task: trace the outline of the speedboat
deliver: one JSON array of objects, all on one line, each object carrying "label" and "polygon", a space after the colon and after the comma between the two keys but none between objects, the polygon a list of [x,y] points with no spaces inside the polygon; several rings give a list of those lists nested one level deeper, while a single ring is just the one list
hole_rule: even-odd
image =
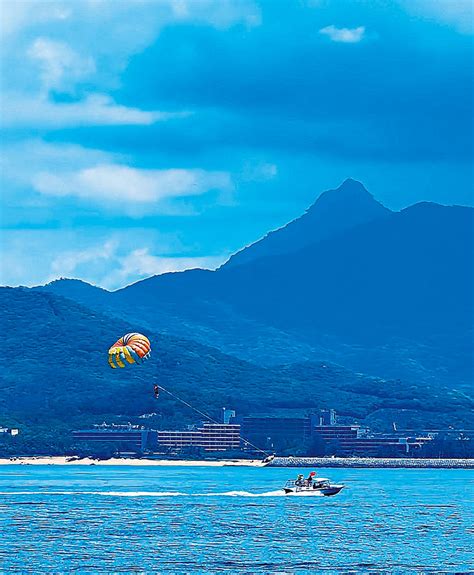
[{"label": "speedboat", "polygon": [[301,493],[307,495],[330,496],[338,494],[345,486],[342,484],[331,484],[330,480],[326,478],[318,478],[311,481],[305,480],[288,480],[283,488],[284,492],[288,495]]}]

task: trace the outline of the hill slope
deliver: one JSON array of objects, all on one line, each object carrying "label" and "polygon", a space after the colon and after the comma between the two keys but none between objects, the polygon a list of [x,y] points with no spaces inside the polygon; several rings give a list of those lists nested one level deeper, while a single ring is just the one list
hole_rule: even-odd
[{"label": "hill slope", "polygon": [[[239,265],[227,264],[215,272],[199,270],[155,276],[113,293],[68,281],[59,281],[43,288],[76,299],[89,307],[136,321],[152,330],[194,339],[240,358],[264,365],[322,359],[343,364],[352,369],[382,376],[467,386],[472,383],[473,249],[473,208],[422,203],[397,213],[383,211],[383,216],[363,224],[350,226],[293,252],[261,257],[262,251],[276,252],[275,238],[283,238],[285,247],[315,238],[309,214],[242,252],[250,261]],[[379,206],[357,183],[349,186],[362,203]],[[339,191],[327,192],[323,203],[336,203]],[[290,229],[298,231],[296,243],[286,240]],[[316,215],[319,201],[313,206]]]},{"label": "hill slope", "polygon": [[226,355],[214,349],[188,341],[146,332],[153,341],[153,358],[142,366],[121,370],[110,370],[106,360],[108,348],[118,335],[139,327],[92,311],[64,298],[20,288],[1,288],[0,293],[1,320],[4,327],[3,354],[10,359],[2,369],[0,389],[0,420],[3,425],[18,425],[24,431],[34,431],[37,449],[45,429],[54,435],[54,443],[68,440],[71,428],[104,421],[141,422],[140,414],[157,412],[147,423],[156,427],[180,427],[186,422],[195,422],[198,416],[180,403],[164,395],[157,401],[153,399],[151,390],[153,382],[157,382],[216,418],[222,406],[235,408],[240,413],[278,412],[283,409],[302,414],[312,409],[335,407],[340,414],[363,420],[393,406],[408,410],[413,425],[442,425],[451,420],[455,410],[459,421],[467,421],[467,411],[473,403],[465,395],[445,388],[434,389],[427,386],[408,387],[400,382],[368,377],[331,364],[311,363],[284,366],[277,369],[262,368]]},{"label": "hill slope", "polygon": [[233,255],[223,267],[229,268],[238,265],[248,263],[262,257],[273,256],[295,252],[309,245],[335,236],[357,225],[369,222],[390,215],[390,211],[374,199],[361,183],[351,179],[347,179],[337,189],[324,192],[310,208],[300,217],[277,230],[270,232],[263,238]]},{"label": "hill slope", "polygon": [[131,309],[159,325],[161,310],[167,307],[202,329],[210,326],[223,332],[236,325],[234,318],[240,318],[240,324],[233,331],[243,350],[255,344],[251,329],[239,331],[243,317],[293,338],[297,347],[306,343],[321,358],[335,360],[356,369],[385,376],[472,383],[472,321],[473,313],[472,234],[474,209],[458,207],[445,207],[433,204],[419,204],[383,219],[353,228],[334,238],[322,241],[291,254],[262,258],[246,264],[213,272],[199,270],[150,278],[114,293],[115,306]]}]

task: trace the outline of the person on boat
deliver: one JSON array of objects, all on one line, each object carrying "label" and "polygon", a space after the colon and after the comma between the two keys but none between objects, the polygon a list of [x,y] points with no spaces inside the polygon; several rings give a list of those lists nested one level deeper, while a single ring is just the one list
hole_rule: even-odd
[{"label": "person on boat", "polygon": [[298,486],[303,486],[304,483],[303,474],[298,474],[297,478],[295,482],[295,485]]},{"label": "person on boat", "polygon": [[154,395],[155,399],[158,399],[159,395],[159,386],[156,384],[154,384]]},{"label": "person on boat", "polygon": [[306,478],[306,483],[308,487],[311,487],[313,483],[314,478],[316,474],[313,470],[308,476],[307,480]]}]

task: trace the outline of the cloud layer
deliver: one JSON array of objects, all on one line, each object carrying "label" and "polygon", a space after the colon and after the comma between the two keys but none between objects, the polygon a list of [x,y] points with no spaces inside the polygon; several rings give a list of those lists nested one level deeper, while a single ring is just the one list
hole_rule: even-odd
[{"label": "cloud layer", "polygon": [[319,32],[324,35],[328,36],[331,40],[335,42],[350,43],[355,43],[360,42],[363,38],[365,34],[365,26],[360,26],[351,29],[347,28],[338,28],[334,25],[330,25],[320,29]]},{"label": "cloud layer", "polygon": [[163,202],[175,198],[200,195],[212,191],[230,193],[233,187],[230,175],[224,172],[208,172],[201,170],[170,169],[166,170],[142,170],[118,164],[100,164],[74,172],[66,172],[60,175],[49,172],[41,172],[33,177],[33,186],[39,192],[46,195],[60,197],[74,196],[93,203],[103,204],[107,210],[118,212],[125,211],[133,215],[139,215],[149,210],[166,211]]},{"label": "cloud layer", "polygon": [[472,36],[472,3],[465,0],[366,2],[347,0],[342,9],[340,1],[202,0],[47,0],[2,0],[0,28],[2,150],[0,156],[1,220],[5,250],[3,282],[33,284],[61,275],[76,275],[113,288],[153,273],[197,265],[213,266],[232,252],[301,214],[324,189],[335,188],[346,176],[361,179],[376,197],[395,210],[422,199],[444,203],[472,203],[472,119],[473,111]]}]

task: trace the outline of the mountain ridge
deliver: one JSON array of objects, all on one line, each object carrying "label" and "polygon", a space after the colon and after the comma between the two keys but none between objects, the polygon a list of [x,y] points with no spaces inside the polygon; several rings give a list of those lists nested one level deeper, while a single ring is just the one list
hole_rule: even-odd
[{"label": "mountain ridge", "polygon": [[271,255],[280,255],[298,250],[310,244],[335,235],[354,226],[388,215],[392,212],[375,199],[359,181],[348,178],[337,188],[323,192],[303,215],[270,232],[260,239],[232,255],[221,267],[228,268]]},{"label": "mountain ridge", "polygon": [[[473,209],[461,206],[442,206],[435,203],[421,202],[399,212],[346,229],[330,238],[318,241],[289,254],[267,256],[234,266],[224,266],[216,271],[198,269],[150,277],[111,293],[88,288],[80,290],[83,304],[95,309],[103,309],[112,315],[124,315],[159,331],[197,340],[240,358],[264,365],[319,359],[336,362],[358,371],[385,377],[403,377],[409,380],[442,381],[456,380],[465,386],[472,376],[469,366],[472,356],[469,350],[469,314],[472,307],[472,249]],[[70,296],[65,282],[59,282],[44,289]]]}]

